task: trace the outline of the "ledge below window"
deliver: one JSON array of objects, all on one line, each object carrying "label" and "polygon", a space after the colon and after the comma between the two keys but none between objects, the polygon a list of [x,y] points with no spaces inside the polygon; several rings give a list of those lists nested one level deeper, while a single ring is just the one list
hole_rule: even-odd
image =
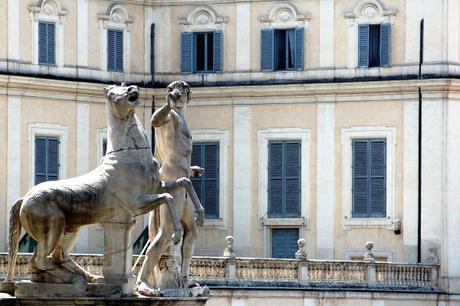
[{"label": "ledge below window", "polygon": [[216,219],[205,219],[204,224],[202,228],[209,229],[213,228],[216,229],[226,229],[226,227],[223,218],[220,218]]},{"label": "ledge below window", "polygon": [[266,226],[306,226],[307,224],[307,219],[303,217],[299,217],[301,218],[261,218],[260,220],[260,224]]},{"label": "ledge below window", "polygon": [[343,222],[343,229],[347,230],[349,229],[372,228],[392,230],[395,228],[393,220],[389,217],[383,218],[351,218],[346,216]]}]

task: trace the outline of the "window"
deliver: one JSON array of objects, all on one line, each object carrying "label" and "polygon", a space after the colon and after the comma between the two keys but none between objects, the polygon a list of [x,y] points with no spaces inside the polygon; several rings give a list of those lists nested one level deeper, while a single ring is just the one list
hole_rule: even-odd
[{"label": "window", "polygon": [[44,65],[55,65],[56,63],[55,52],[56,54],[55,26],[55,22],[39,22],[38,27],[38,39],[39,49],[38,47],[39,55],[39,64]]},{"label": "window", "polygon": [[181,33],[181,69],[182,73],[199,73],[222,72],[222,45],[223,41],[222,36],[222,31],[216,31],[212,32],[185,32]]},{"label": "window", "polygon": [[108,29],[107,32],[107,70],[112,71],[123,71],[123,31],[121,30]]},{"label": "window", "polygon": [[35,139],[35,184],[38,184],[42,182],[59,179],[59,138],[55,137],[43,136],[37,136]]},{"label": "window", "polygon": [[107,152],[107,138],[103,138],[102,147],[102,156],[105,156]]},{"label": "window", "polygon": [[272,258],[295,258],[295,254],[297,250],[297,242],[299,238],[299,230],[296,228],[292,229],[274,228],[272,231]]},{"label": "window", "polygon": [[385,23],[383,24],[363,24],[359,25],[358,35],[359,53],[359,67],[386,67],[390,65],[391,51],[391,29],[390,24]]},{"label": "window", "polygon": [[191,179],[195,190],[205,210],[205,219],[219,219],[219,144],[212,142],[205,142],[203,143],[194,143],[193,148],[191,162],[192,166],[197,165],[205,168],[205,171],[201,177],[192,177]]},{"label": "window", "polygon": [[352,195],[353,199],[352,218],[382,218],[386,217],[386,139],[354,139],[352,143],[353,158],[352,163]]},{"label": "window", "polygon": [[269,146],[268,175],[269,175],[268,182],[268,214],[269,218],[295,218],[300,216],[301,175],[300,141],[295,140],[291,141],[269,141],[268,146]]},{"label": "window", "polygon": [[304,62],[303,64],[304,52],[304,28],[297,28],[293,29],[263,29],[261,33],[261,71],[286,70],[303,70]]}]

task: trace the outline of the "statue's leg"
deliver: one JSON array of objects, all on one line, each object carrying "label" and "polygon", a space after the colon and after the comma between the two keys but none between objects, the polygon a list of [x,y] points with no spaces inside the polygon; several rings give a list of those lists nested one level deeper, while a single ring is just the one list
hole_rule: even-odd
[{"label": "statue's leg", "polygon": [[189,201],[191,199],[187,199],[186,205],[184,209],[184,213],[182,219],[184,227],[184,234],[181,252],[182,254],[182,265],[181,263],[183,281],[186,286],[189,286],[190,266],[194,249],[195,244],[198,237],[198,227],[196,223],[194,218],[195,214],[192,205]]}]

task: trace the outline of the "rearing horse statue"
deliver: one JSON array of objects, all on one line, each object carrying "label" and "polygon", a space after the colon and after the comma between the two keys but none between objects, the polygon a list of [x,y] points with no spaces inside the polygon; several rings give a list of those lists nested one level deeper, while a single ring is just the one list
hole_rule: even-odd
[{"label": "rearing horse statue", "polygon": [[[149,212],[163,204],[167,205],[175,231],[171,238],[177,244],[183,235],[179,219],[174,206],[174,200],[167,190],[174,190],[178,188],[187,188],[188,183],[186,177],[172,182],[161,182],[159,176],[159,165],[152,155],[146,134],[135,113],[135,105],[139,104],[139,87],[122,85],[105,87],[108,129],[107,154],[96,169],[84,175],[64,180],[44,182],[35,186],[13,204],[10,215],[9,250],[9,270],[5,281],[11,281],[14,275],[21,225],[31,237],[37,241],[37,247],[31,262],[32,282],[69,283],[95,282],[98,278],[82,268],[69,257],[69,253],[75,244],[80,227],[86,225],[107,222],[120,215],[137,216]],[[157,194],[158,189],[163,193]]]}]

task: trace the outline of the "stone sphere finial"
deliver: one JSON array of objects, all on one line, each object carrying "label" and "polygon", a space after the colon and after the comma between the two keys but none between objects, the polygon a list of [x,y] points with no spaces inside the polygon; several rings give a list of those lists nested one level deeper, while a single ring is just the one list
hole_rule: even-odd
[{"label": "stone sphere finial", "polygon": [[236,256],[233,246],[234,241],[234,237],[230,235],[229,235],[225,237],[226,248],[224,249],[223,256],[226,257],[231,258],[235,258]]},{"label": "stone sphere finial", "polygon": [[306,243],[305,239],[302,238],[297,241],[298,249],[295,254],[295,258],[298,259],[303,259],[303,260],[307,259]]},{"label": "stone sphere finial", "polygon": [[375,262],[375,257],[372,252],[372,251],[374,244],[372,241],[367,241],[365,245],[366,251],[364,255],[364,261],[373,262]]}]

